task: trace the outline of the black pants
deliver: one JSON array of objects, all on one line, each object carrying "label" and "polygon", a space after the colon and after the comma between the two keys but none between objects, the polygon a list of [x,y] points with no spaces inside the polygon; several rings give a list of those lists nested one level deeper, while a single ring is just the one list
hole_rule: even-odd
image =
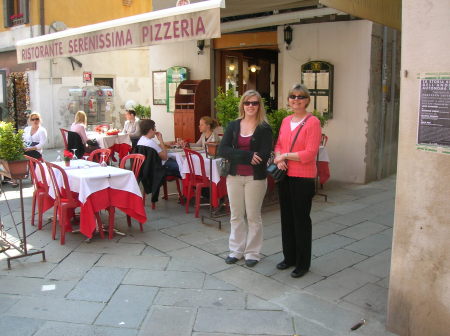
[{"label": "black pants", "polygon": [[295,265],[296,269],[303,270],[309,270],[311,261],[312,225],[310,215],[312,201],[315,191],[315,186],[314,179],[310,178],[299,178],[286,176],[284,180],[279,183],[279,195],[281,219],[282,241],[284,260],[288,265]]}]

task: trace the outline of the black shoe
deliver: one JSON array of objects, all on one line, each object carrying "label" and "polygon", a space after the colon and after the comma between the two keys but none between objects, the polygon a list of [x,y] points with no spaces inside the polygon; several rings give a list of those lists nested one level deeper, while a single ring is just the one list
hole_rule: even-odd
[{"label": "black shoe", "polygon": [[294,271],[292,271],[290,275],[294,278],[298,278],[304,276],[308,271],[309,270],[294,269]]},{"label": "black shoe", "polygon": [[233,264],[237,262],[238,260],[238,259],[234,257],[228,256],[225,260],[226,263],[229,264]]},{"label": "black shoe", "polygon": [[294,266],[287,263],[283,260],[283,261],[277,264],[276,267],[276,268],[280,270],[284,270],[292,266]]},{"label": "black shoe", "polygon": [[258,260],[251,259],[247,259],[246,261],[245,259],[245,263],[247,267],[254,267],[258,262]]}]

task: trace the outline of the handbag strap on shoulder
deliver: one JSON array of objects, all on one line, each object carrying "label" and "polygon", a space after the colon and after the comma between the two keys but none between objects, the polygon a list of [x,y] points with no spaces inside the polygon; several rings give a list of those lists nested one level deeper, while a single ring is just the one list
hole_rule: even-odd
[{"label": "handbag strap on shoulder", "polygon": [[301,124],[294,138],[290,148],[289,152],[292,152],[294,145],[301,130],[303,126],[304,126],[311,115],[310,113],[304,120]]}]

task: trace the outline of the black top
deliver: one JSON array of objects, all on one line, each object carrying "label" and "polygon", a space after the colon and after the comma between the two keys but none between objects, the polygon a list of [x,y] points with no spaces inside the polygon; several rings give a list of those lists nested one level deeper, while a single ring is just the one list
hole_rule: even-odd
[{"label": "black top", "polygon": [[[266,166],[272,150],[273,143],[272,130],[270,126],[265,122],[257,126],[251,138],[250,145],[250,151],[238,149],[238,137],[240,133],[240,126],[241,118],[233,121],[229,124],[221,141],[219,147],[219,156],[228,159],[230,162],[230,175],[236,175],[237,165],[240,164],[245,164],[253,166],[253,176],[255,180],[261,180],[267,178]],[[262,158],[262,162],[257,165],[251,165],[252,156],[256,153]]]}]

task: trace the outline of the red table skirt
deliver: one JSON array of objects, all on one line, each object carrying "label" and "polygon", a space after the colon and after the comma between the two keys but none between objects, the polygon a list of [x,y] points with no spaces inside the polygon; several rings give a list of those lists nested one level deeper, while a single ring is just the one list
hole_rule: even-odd
[{"label": "red table skirt", "polygon": [[141,223],[145,223],[146,219],[147,219],[143,203],[142,198],[133,193],[121,190],[108,188],[96,192],[90,195],[81,207],[80,220],[80,232],[89,238],[91,238],[93,233],[96,228],[96,223],[95,212],[105,209],[111,206],[119,209],[136,220]]},{"label": "red table skirt", "polygon": [[329,163],[325,161],[318,161],[317,167],[318,169],[319,182],[320,184],[324,184],[329,180],[330,176]]},{"label": "red table skirt", "polygon": [[114,154],[117,153],[119,154],[119,161],[130,152],[132,147],[129,145],[124,143],[122,144],[116,144],[112,146],[109,148],[111,151],[111,157],[114,158]]},{"label": "red table skirt", "polygon": [[[217,207],[219,206],[219,200],[225,196],[227,195],[226,181],[226,177],[221,177],[219,182],[216,184],[217,183],[212,183],[212,188],[211,192],[212,200],[212,206],[216,208]],[[185,178],[182,180],[183,188],[183,195],[186,196],[188,195],[188,180],[189,174],[186,174]],[[195,195],[193,191],[192,194],[195,198]]]}]

